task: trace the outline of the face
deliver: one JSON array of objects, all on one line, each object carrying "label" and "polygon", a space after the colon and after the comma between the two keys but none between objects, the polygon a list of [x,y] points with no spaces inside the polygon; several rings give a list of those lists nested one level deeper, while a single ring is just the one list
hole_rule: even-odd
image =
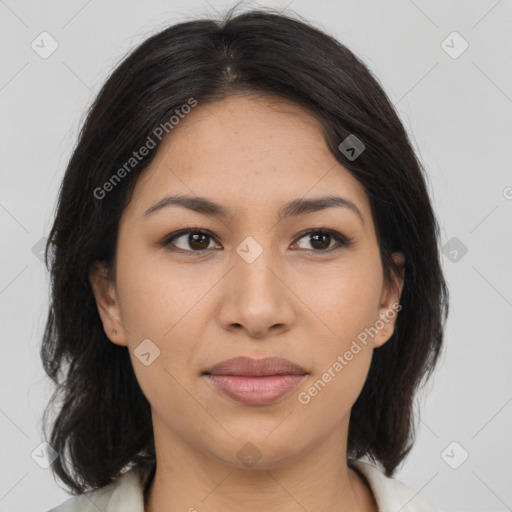
[{"label": "face", "polygon": [[[198,105],[172,129],[149,168],[139,177],[133,196],[120,221],[114,282],[98,264],[90,275],[105,332],[113,343],[128,347],[136,377],[152,408],[155,439],[172,439],[234,466],[242,466],[244,449],[258,454],[260,468],[273,468],[314,450],[333,433],[340,443],[346,437],[350,411],[365,382],[374,349],[386,342],[392,334],[402,281],[395,290],[383,282],[383,273],[369,200],[362,185],[332,156],[322,137],[320,124],[298,106],[281,99],[264,99],[239,95],[207,105]],[[239,356],[251,358],[283,357],[305,370],[300,377],[274,377],[262,393],[247,393],[248,376],[212,379],[203,373],[216,363]],[[225,216],[169,203],[153,209],[164,197],[176,195],[205,198],[219,205]],[[293,201],[312,201],[329,195],[343,198],[346,202],[300,209],[284,206]],[[247,399],[233,397],[233,389]],[[394,255],[397,262],[403,263],[400,253]]]}]

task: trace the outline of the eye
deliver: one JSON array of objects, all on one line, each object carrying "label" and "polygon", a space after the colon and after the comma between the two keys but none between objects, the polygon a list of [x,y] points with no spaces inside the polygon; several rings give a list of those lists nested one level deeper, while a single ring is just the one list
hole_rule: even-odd
[{"label": "eye", "polygon": [[[352,245],[352,239],[346,237],[339,232],[327,229],[313,229],[315,230],[310,230],[302,234],[302,235],[298,240],[306,239],[306,243],[310,244],[314,248],[313,250],[305,246],[305,250],[311,250],[314,252],[330,252],[342,247],[348,247]],[[338,246],[331,246],[332,241],[338,242]]]},{"label": "eye", "polygon": [[[161,243],[161,245],[174,252],[202,254],[210,248],[210,242],[215,239],[212,234],[205,230],[198,228],[191,228],[178,231],[167,237]],[[325,229],[313,229],[302,233],[298,240],[306,239],[306,243],[310,244],[314,248],[304,247],[302,249],[317,253],[328,252],[344,247],[348,247],[352,245],[352,239],[347,237],[336,231]],[[330,243],[336,242],[333,247]]]},{"label": "eye", "polygon": [[[186,229],[178,231],[165,239],[162,243],[163,246],[168,247],[170,251],[185,252],[194,252],[199,253],[207,250],[213,237],[210,233],[201,229],[195,228],[193,229]],[[181,246],[175,242],[180,240]]]}]

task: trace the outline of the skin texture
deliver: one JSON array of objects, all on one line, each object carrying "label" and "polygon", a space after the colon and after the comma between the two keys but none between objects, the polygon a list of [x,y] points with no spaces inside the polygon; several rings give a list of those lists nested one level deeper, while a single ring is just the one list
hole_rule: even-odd
[{"label": "skin texture", "polygon": [[[207,105],[198,105],[168,134],[150,167],[139,177],[133,197],[120,220],[115,279],[99,264],[92,269],[90,278],[106,334],[113,343],[128,347],[138,382],[151,405],[157,458],[157,472],[146,496],[147,512],[240,510],[240,503],[246,512],[272,510],[284,512],[377,511],[375,500],[364,478],[346,464],[349,413],[365,382],[373,352],[392,336],[396,314],[324,388],[304,406],[296,396],[311,387],[364,330],[397,305],[404,280],[397,281],[397,292],[385,284],[369,200],[362,185],[331,155],[323,139],[319,122],[298,106],[283,99],[238,95]],[[296,390],[271,405],[248,406],[234,401],[217,391],[200,373],[217,362],[242,355],[251,357],[282,356],[300,365],[310,373]],[[207,197],[230,209],[235,215],[224,219],[211,217],[177,206],[168,207],[144,218],[143,212],[170,193]],[[338,194],[353,201],[361,212],[364,223],[351,209],[335,207],[278,221],[277,212],[283,204],[294,199],[309,198]],[[173,243],[187,255],[158,245],[167,236],[188,226],[210,231],[212,236],[190,246],[187,233]],[[336,249],[336,240],[312,244],[306,230],[327,228],[353,238],[353,246]],[[133,352],[144,339],[149,339],[160,349],[160,355],[146,367]],[[250,235],[264,252],[249,264],[235,250]],[[245,466],[236,454],[248,443],[254,444],[262,458],[252,467]],[[403,265],[403,255],[395,252],[394,258]]]}]

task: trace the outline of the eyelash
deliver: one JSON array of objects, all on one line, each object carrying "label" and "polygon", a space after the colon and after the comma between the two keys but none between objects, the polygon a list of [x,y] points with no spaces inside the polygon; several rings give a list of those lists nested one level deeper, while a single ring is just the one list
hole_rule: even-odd
[{"label": "eyelash", "polygon": [[[172,242],[176,239],[191,233],[197,233],[202,234],[215,240],[215,237],[209,232],[200,228],[194,227],[177,231],[168,236],[161,242],[161,246],[172,252],[187,254],[188,256],[199,255],[203,255],[210,249],[194,250],[185,250],[177,248],[171,248]],[[345,236],[338,232],[333,230],[322,228],[318,228],[316,229],[311,229],[301,233],[297,238],[296,241],[298,241],[310,234],[321,234],[330,235],[339,245],[333,248],[321,250],[309,249],[302,249],[304,250],[319,254],[328,253],[343,248],[347,248],[353,245],[353,239]]]}]

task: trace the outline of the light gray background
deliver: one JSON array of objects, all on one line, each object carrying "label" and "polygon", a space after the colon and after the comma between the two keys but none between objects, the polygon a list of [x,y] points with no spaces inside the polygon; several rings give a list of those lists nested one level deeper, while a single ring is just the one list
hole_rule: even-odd
[{"label": "light gray background", "polygon": [[[432,197],[441,225],[442,244],[451,243],[442,259],[451,294],[450,318],[447,327],[445,357],[419,402],[421,419],[415,447],[397,476],[446,511],[512,511],[512,392],[511,379],[512,277],[511,273],[512,167],[512,4],[510,0],[460,2],[405,0],[390,2],[368,1],[288,0],[281,2],[244,3],[248,7],[262,5],[292,9],[336,36],[370,66],[393,101],[429,174]],[[109,73],[127,51],[169,24],[234,5],[227,1],[184,0],[143,2],[86,0],[32,2],[0,0],[0,34],[3,59],[0,71],[1,133],[1,168],[0,215],[2,246],[0,272],[1,342],[0,401],[0,511],[46,511],[69,497],[55,482],[50,469],[42,469],[30,457],[41,441],[40,418],[51,389],[38,357],[48,302],[48,278],[43,264],[31,250],[49,230],[58,188],[85,112]],[[48,59],[42,59],[30,46],[43,30],[49,32],[60,46]],[[451,58],[441,43],[456,30],[470,46],[457,58]],[[452,53],[463,47],[452,35],[447,41]],[[464,449],[470,457],[455,470],[451,466],[461,462]],[[463,255],[454,237],[468,249]]]}]

